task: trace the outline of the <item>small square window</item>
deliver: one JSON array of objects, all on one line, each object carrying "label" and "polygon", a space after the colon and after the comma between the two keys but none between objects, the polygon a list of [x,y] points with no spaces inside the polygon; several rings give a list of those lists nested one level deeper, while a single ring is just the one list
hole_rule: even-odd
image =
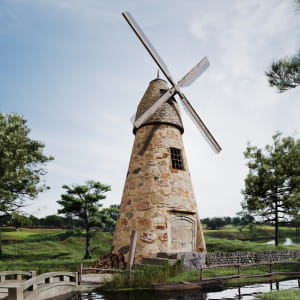
[{"label": "small square window", "polygon": [[184,166],[182,158],[182,154],[180,149],[174,148],[171,147],[170,150],[171,154],[172,168],[175,169],[184,170]]}]

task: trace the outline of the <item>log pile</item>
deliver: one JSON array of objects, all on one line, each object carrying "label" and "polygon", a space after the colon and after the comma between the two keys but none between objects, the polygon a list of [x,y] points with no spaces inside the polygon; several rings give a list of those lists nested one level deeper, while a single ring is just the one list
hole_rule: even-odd
[{"label": "log pile", "polygon": [[108,253],[110,254],[106,254],[99,258],[91,267],[91,268],[108,269],[125,269],[126,267],[125,259],[123,254],[116,254]]}]

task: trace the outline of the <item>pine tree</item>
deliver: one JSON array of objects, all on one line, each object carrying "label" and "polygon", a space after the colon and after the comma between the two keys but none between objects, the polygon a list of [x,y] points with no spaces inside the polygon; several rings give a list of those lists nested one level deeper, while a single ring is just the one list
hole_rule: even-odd
[{"label": "pine tree", "polygon": [[248,161],[247,165],[250,170],[245,180],[245,187],[242,192],[244,196],[244,200],[242,203],[243,210],[254,216],[260,216],[264,222],[272,223],[275,227],[275,245],[278,245],[279,235],[279,220],[286,220],[299,215],[300,207],[300,139],[296,140],[292,137],[287,137],[281,138],[281,133],[277,132],[273,137],[273,145],[266,145],[263,150],[249,144],[244,154]]},{"label": "pine tree", "polygon": [[[283,92],[296,87],[300,85],[300,50],[296,55],[289,57],[285,57],[274,61],[265,73],[267,77],[268,81],[270,85],[277,88],[279,92]],[[300,12],[300,0],[295,0],[296,9]]]}]

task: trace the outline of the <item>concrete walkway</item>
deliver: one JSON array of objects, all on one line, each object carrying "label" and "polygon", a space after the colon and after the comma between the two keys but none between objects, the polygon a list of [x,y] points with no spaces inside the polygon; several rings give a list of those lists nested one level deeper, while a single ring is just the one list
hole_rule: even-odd
[{"label": "concrete walkway", "polygon": [[111,274],[101,274],[91,273],[89,274],[83,274],[82,277],[82,284],[95,284],[100,285],[104,283],[105,282],[110,281],[113,279],[113,275]]}]

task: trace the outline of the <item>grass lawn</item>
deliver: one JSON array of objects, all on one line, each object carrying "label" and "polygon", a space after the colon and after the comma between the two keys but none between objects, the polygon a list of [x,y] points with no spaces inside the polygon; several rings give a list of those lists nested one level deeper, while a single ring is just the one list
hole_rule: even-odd
[{"label": "grass lawn", "polygon": [[2,246],[3,254],[0,258],[0,271],[9,270],[36,270],[40,273],[52,271],[66,270],[67,271],[78,271],[81,263],[85,265],[91,265],[94,261],[105,253],[109,253],[111,245],[112,234],[99,232],[94,235],[92,239],[92,253],[93,259],[87,260],[82,260],[85,253],[85,239],[82,233],[63,230],[53,231],[51,230],[39,231],[32,230],[28,231],[27,230],[16,232],[5,232],[6,236],[13,236],[13,240],[24,240],[21,242],[5,244]]},{"label": "grass lawn", "polygon": [[[238,227],[231,225],[227,225],[218,230],[209,230],[204,227],[204,232],[205,236],[209,237],[222,238],[232,239],[247,240],[253,240],[251,241],[260,240],[267,240],[274,239],[274,227],[267,225],[258,225],[250,229],[246,226],[241,232]],[[279,227],[279,236],[283,238],[288,237],[295,235],[296,228],[290,227]]]},{"label": "grass lawn", "polygon": [[[92,239],[92,259],[88,260],[82,260],[85,253],[85,241],[84,232],[80,230],[42,229],[19,229],[19,232],[14,229],[2,230],[2,239],[7,241],[2,246],[3,254],[0,258],[0,271],[9,270],[35,270],[39,273],[62,270],[69,271],[78,271],[81,263],[87,266],[91,265],[94,261],[104,254],[110,252],[112,237],[112,233],[107,233],[97,232]],[[234,227],[227,226],[222,230],[215,231],[221,236],[217,238],[210,235],[211,231],[205,231],[205,235],[208,252],[215,252],[252,251],[275,250],[275,246],[259,242],[244,241],[236,239],[229,239],[227,234],[240,234],[239,230]],[[199,280],[199,271],[181,272],[179,266],[165,270],[154,268],[149,268],[137,276],[134,286],[149,286],[150,282],[165,281],[186,281]],[[204,270],[204,277],[223,276],[233,274],[236,270],[227,268],[216,270]],[[120,277],[113,284],[121,288],[124,285],[128,284],[127,279]],[[281,250],[295,249],[299,249],[299,246],[280,246]],[[261,230],[269,230],[274,229],[269,227],[262,227]],[[246,272],[255,272],[258,270],[250,269]],[[291,229],[287,230],[284,228],[287,232],[291,232]],[[248,282],[252,280],[248,278]]]},{"label": "grass lawn", "polygon": [[300,289],[287,289],[289,290],[274,291],[267,293],[262,294],[256,297],[255,299],[260,300],[295,300],[300,299]]},{"label": "grass lawn", "polygon": [[[203,279],[207,278],[227,276],[236,275],[237,273],[237,268],[233,267],[222,267],[218,268],[210,269],[203,270]],[[171,277],[167,280],[171,282],[188,281],[198,281],[200,278],[200,272],[197,270],[190,270],[192,271],[181,272]],[[259,278],[236,278],[224,281],[227,286],[233,286],[237,284],[247,284],[249,283],[270,281],[270,277],[263,277]],[[258,266],[243,268],[241,270],[241,275],[252,275],[259,274],[268,273],[270,267],[266,266]],[[273,272],[285,272],[283,271],[296,272],[297,270],[297,265],[278,265],[273,265]],[[283,275],[276,275],[271,278],[281,280],[288,278],[287,276]]]},{"label": "grass lawn", "polygon": [[[260,251],[277,250],[277,249],[274,245],[266,244],[262,242],[245,241],[236,239],[218,238],[213,238],[204,234],[205,236],[206,244],[208,253],[209,252],[224,252],[247,251]],[[278,249],[281,250],[288,250],[299,249],[299,246],[289,246],[279,245]]]},{"label": "grass lawn", "polygon": [[66,232],[68,232],[66,230],[62,229],[31,229],[21,228],[17,231],[11,227],[11,231],[6,231],[2,232],[2,240],[25,241],[33,241],[50,239]]}]

